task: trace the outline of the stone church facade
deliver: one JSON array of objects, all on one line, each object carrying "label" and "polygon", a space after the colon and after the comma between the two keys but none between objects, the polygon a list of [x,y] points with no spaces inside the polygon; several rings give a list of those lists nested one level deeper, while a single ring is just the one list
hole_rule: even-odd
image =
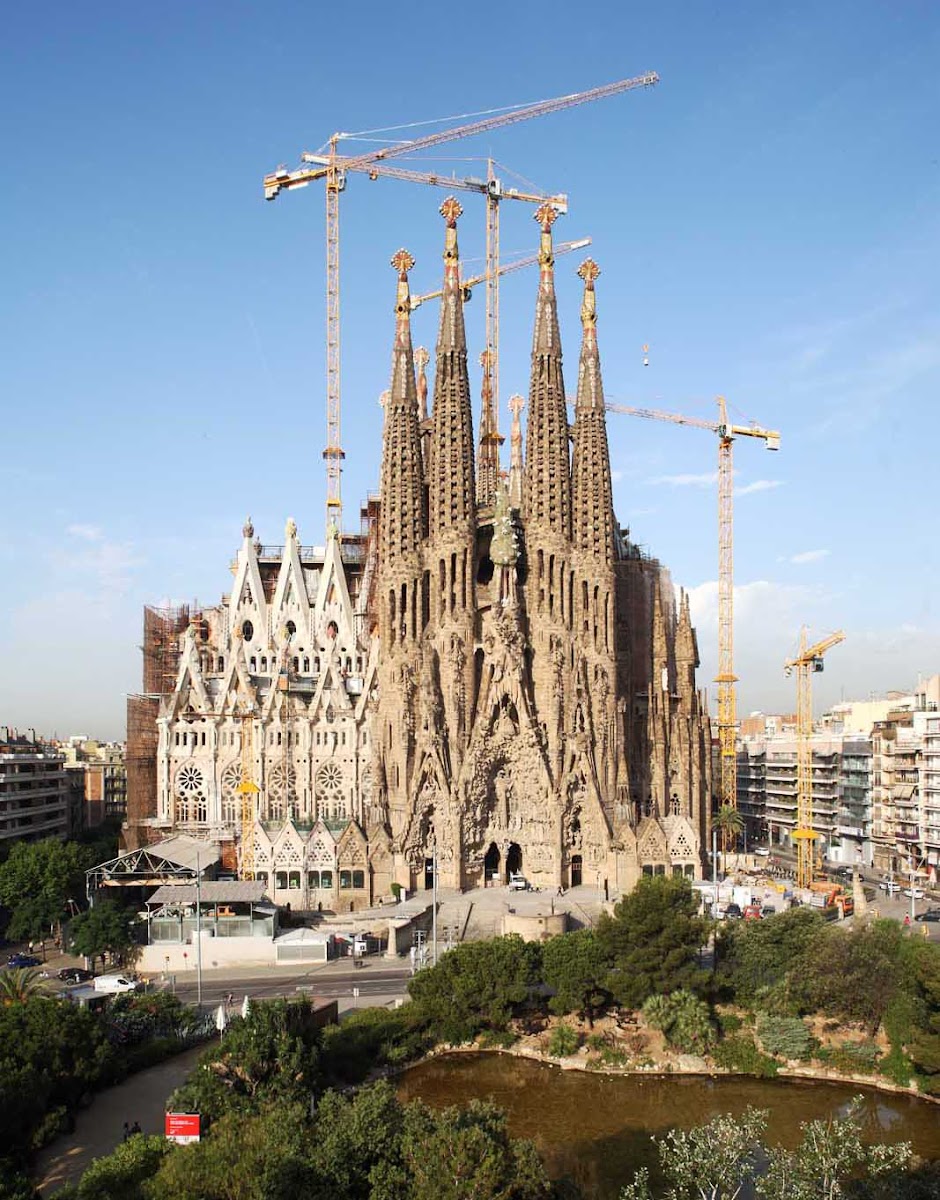
[{"label": "stone church facade", "polygon": [[[412,890],[430,886],[434,860],[442,886],[476,888],[519,872],[540,887],[589,885],[627,891],[643,873],[700,874],[710,819],[710,727],[695,681],[698,654],[686,596],[677,605],[667,571],[632,544],[615,519],[596,324],[595,263],[583,263],[582,337],[573,425],[569,425],[554,286],[551,207],[541,207],[540,269],[524,449],[520,397],[514,397],[509,472],[502,472],[496,415],[485,379],[478,440],[474,436],[457,244],[458,203],[445,200],[444,284],[430,415],[425,352],[412,349],[407,252],[392,259],[398,278],[391,387],[386,394],[380,501],[371,506],[369,535],[341,539],[331,530],[325,547],[303,547],[290,520],[282,546],[262,546],[246,522],[228,597],[197,613],[183,637],[175,688],[159,703],[156,811],[145,820],[147,841],[176,829],[220,841],[228,865],[264,878],[275,901],[297,909],[357,910],[388,894],[394,881]],[[250,848],[243,847],[239,782],[248,775],[257,787]]]}]

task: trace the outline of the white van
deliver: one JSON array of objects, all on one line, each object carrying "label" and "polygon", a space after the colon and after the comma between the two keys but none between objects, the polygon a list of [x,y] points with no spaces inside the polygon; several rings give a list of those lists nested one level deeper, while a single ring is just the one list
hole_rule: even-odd
[{"label": "white van", "polygon": [[525,876],[520,874],[511,874],[509,878],[509,882],[508,886],[510,891],[525,891],[529,890],[529,885]]},{"label": "white van", "polygon": [[94,979],[93,984],[95,991],[115,994],[137,992],[142,990],[143,985],[138,981],[122,975],[112,975],[110,976],[99,976]]}]

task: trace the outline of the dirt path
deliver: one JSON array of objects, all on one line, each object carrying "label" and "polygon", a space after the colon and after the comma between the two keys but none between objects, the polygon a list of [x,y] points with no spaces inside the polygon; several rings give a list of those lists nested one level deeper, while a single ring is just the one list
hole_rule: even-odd
[{"label": "dirt path", "polygon": [[75,1131],[59,1138],[38,1154],[35,1173],[35,1185],[44,1196],[52,1195],[67,1184],[75,1184],[93,1160],[109,1154],[122,1139],[124,1122],[139,1122],[144,1134],[163,1133],[165,1101],[174,1089],[180,1086],[192,1069],[204,1047],[198,1046],[163,1063],[132,1076],[117,1086],[98,1093],[90,1107],[78,1113]]}]

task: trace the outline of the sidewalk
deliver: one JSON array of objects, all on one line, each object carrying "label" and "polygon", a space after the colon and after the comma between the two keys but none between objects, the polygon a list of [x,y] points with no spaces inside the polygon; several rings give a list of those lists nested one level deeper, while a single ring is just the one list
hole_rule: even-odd
[{"label": "sidewalk", "polygon": [[171,1093],[185,1081],[205,1047],[197,1046],[165,1062],[134,1075],[118,1085],[96,1094],[91,1106],[77,1113],[76,1130],[59,1138],[39,1153],[36,1164],[34,1181],[42,1196],[49,1196],[68,1184],[75,1184],[93,1160],[111,1153],[122,1140],[124,1122],[139,1122],[144,1134],[163,1134],[165,1102]]}]

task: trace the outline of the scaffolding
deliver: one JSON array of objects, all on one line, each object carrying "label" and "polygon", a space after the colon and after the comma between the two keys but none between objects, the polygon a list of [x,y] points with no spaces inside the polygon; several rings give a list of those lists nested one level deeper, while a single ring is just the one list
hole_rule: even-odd
[{"label": "scaffolding", "polygon": [[180,635],[186,631],[190,621],[190,605],[160,607],[144,606],[143,668],[143,692],[148,695],[164,695],[172,692],[176,681],[180,660]]}]

